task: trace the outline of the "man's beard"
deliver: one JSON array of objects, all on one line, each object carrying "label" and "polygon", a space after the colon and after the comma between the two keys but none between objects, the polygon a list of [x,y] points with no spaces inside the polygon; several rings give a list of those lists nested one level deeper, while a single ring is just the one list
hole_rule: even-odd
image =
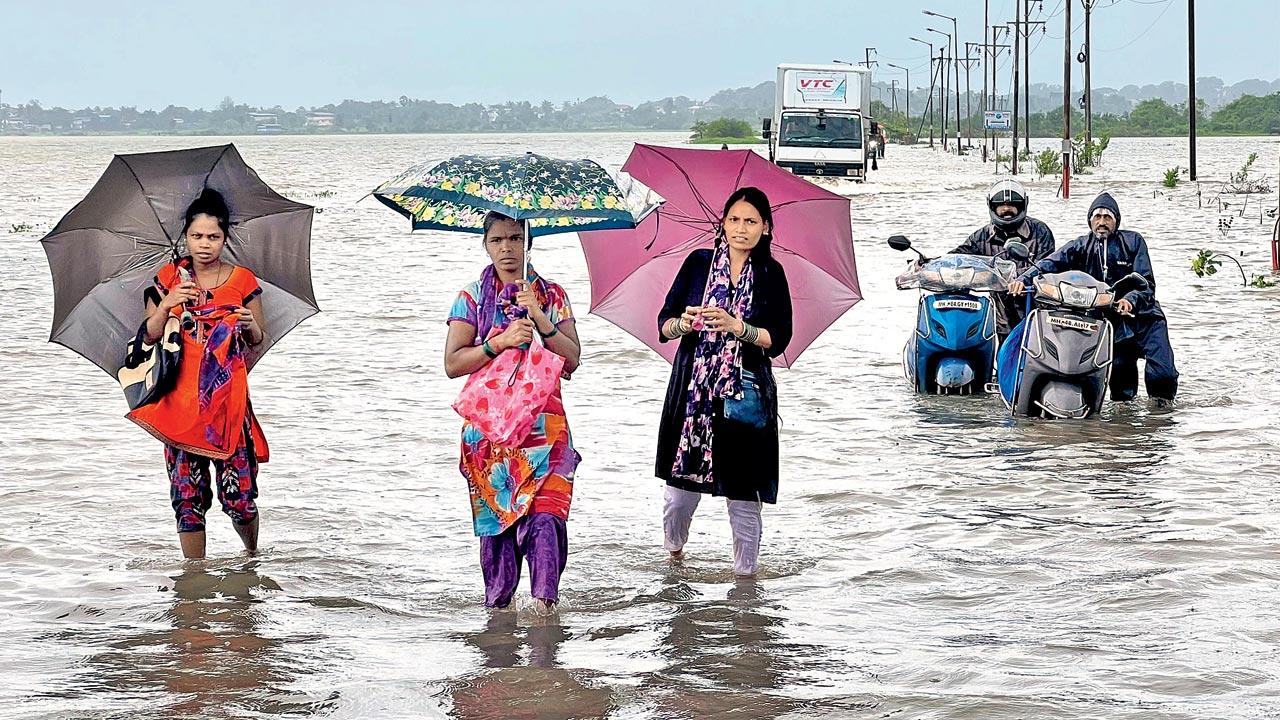
[{"label": "man's beard", "polygon": [[1102,228],[1103,229],[1094,230],[1093,235],[1096,240],[1100,242],[1104,242],[1108,240],[1112,234],[1112,231]]}]

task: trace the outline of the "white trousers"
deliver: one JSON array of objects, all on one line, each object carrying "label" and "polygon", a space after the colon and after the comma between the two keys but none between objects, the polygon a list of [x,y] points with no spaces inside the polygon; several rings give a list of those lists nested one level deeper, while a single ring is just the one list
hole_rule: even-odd
[{"label": "white trousers", "polygon": [[[738,575],[754,575],[757,571],[759,551],[762,534],[762,503],[755,501],[727,500],[726,504],[732,532],[734,549],[734,572]],[[666,485],[663,517],[664,531],[664,548],[671,552],[682,550],[688,539],[692,519],[703,494],[689,491]]]}]

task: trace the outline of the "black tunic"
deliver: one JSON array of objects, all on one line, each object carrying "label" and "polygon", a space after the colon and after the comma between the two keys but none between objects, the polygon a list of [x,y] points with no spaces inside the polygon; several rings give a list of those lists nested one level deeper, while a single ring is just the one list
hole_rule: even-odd
[{"label": "black tunic", "polygon": [[[770,420],[764,428],[757,430],[721,418],[721,400],[715,400],[712,453],[713,482],[709,484],[692,483],[671,478],[676,451],[686,414],[687,394],[699,332],[682,336],[668,384],[657,444],[656,475],[674,487],[733,499],[775,503],[777,498],[779,467],[776,385],[769,359],[784,353],[792,334],[792,308],[788,284],[782,266],[774,259],[761,263],[753,260],[753,303],[744,321],[771,333],[772,346],[767,350],[743,343],[740,356],[744,369],[756,375]],[[660,332],[666,320],[680,317],[687,306],[701,305],[712,258],[711,249],[693,251],[686,259],[670,289],[657,319],[661,341],[669,341]]]}]

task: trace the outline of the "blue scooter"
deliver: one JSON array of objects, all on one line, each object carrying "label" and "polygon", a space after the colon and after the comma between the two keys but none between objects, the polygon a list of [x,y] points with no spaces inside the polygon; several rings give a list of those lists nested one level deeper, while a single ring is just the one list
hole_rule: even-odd
[{"label": "blue scooter", "polygon": [[[970,395],[984,392],[994,370],[997,341],[994,308],[989,293],[1004,291],[1016,275],[1014,262],[999,258],[954,253],[932,260],[913,248],[908,237],[897,235],[887,240],[890,246],[899,251],[912,250],[919,256],[909,271],[895,279],[898,289],[918,289],[922,291],[918,307],[916,326],[904,348],[903,364],[906,380],[922,394]],[[1003,254],[1024,259],[1028,253],[1026,246],[1018,241],[1009,241]]]}]

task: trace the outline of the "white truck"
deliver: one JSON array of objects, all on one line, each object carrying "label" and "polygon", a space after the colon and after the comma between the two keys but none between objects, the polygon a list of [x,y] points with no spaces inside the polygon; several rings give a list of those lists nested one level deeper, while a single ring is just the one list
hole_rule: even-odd
[{"label": "white truck", "polygon": [[764,137],[769,141],[770,160],[796,174],[848,177],[858,181],[865,181],[869,154],[871,72],[869,68],[846,65],[783,64],[777,67],[776,97],[773,118],[764,120]]}]

